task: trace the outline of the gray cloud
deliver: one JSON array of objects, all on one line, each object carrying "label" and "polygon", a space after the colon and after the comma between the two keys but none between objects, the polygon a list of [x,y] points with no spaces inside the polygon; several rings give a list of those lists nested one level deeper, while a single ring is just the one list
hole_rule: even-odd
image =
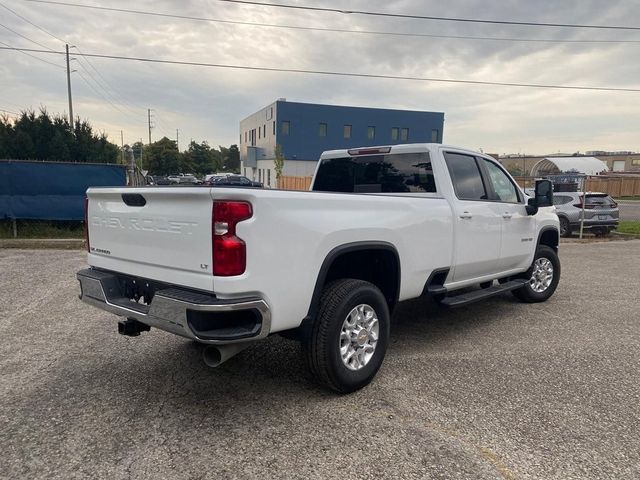
[{"label": "gray cloud", "polygon": [[[238,120],[279,97],[297,101],[445,111],[445,142],[501,153],[519,151],[533,153],[595,149],[640,150],[638,94],[544,90],[305,75],[163,65],[94,59],[90,60],[111,86],[117,108],[107,103],[74,74],[74,110],[119,143],[119,131],[124,130],[126,143],[146,138],[146,108],[153,108],[157,126],[152,137],[173,136],[179,127],[183,147],[190,138],[226,145],[238,141]],[[49,6],[14,0],[6,5],[86,52],[231,64],[511,82],[638,87],[640,44],[577,44],[531,43],[357,35],[216,24]],[[640,40],[640,33],[448,23],[317,13],[225,4],[214,0],[170,1],[136,1],[135,9],[235,20],[336,28],[397,31],[433,34],[569,39],[617,39]],[[640,17],[640,3],[633,1],[576,0],[563,2],[545,0],[536,2],[467,0],[448,4],[434,1],[407,0],[384,2],[351,0],[348,8],[438,15],[547,22],[629,24]],[[12,51],[2,51],[0,107],[10,110],[46,105],[51,112],[67,111],[65,72]],[[58,50],[62,44],[2,9],[0,23]],[[30,43],[0,28],[0,40],[14,46],[33,47]],[[132,4],[118,0],[107,5],[132,9]],[[344,2],[326,0],[323,5],[344,7]],[[50,55],[41,56],[62,65],[63,59]],[[101,80],[82,60],[81,64]],[[85,78],[89,75],[76,65]]]}]

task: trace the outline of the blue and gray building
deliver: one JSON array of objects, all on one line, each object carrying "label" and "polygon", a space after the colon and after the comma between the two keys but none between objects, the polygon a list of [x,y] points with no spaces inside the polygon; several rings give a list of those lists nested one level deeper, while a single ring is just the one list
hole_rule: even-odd
[{"label": "blue and gray building", "polygon": [[438,112],[400,110],[327,105],[290,102],[280,99],[240,121],[240,143],[241,173],[270,187],[276,187],[274,163],[276,144],[281,146],[285,160],[283,176],[311,177],[314,173],[318,159],[323,151],[368,146],[431,142],[442,143],[444,120],[444,113]]}]

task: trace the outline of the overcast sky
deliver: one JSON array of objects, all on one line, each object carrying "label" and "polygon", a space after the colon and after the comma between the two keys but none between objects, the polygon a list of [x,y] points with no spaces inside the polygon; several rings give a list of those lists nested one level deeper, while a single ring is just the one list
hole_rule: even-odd
[{"label": "overcast sky", "polygon": [[[0,0],[3,4],[63,40],[79,47],[81,52],[225,64],[505,82],[640,88],[640,31],[578,29],[488,25],[372,17],[230,4],[214,0],[171,1],[167,0],[109,1],[76,0],[80,3],[238,21],[359,30],[371,30],[446,35],[575,40],[634,40],[639,43],[550,43],[402,37],[280,29],[172,19],[41,4],[20,0]],[[147,108],[152,108],[155,126],[151,138],[174,137],[179,128],[182,149],[191,138],[219,146],[238,142],[239,120],[282,96],[291,101],[445,112],[444,142],[494,153],[523,153],[538,154],[595,150],[640,150],[640,93],[573,91],[322,76],[141,63],[93,58],[90,63],[74,60],[72,79],[75,114],[88,120],[117,144],[123,129],[125,144],[147,137]],[[501,0],[399,0],[376,1],[354,0],[281,0],[285,3],[413,14],[538,22],[640,26],[640,3],[636,0]],[[65,71],[14,51],[2,50],[0,66],[0,109],[14,112],[43,105],[52,113],[68,112]],[[64,48],[61,42],[0,7],[0,23],[35,41],[58,51]],[[0,41],[15,47],[41,48],[0,26]],[[42,58],[63,67],[63,56],[38,54]],[[90,88],[79,75],[83,75],[94,88]]]}]

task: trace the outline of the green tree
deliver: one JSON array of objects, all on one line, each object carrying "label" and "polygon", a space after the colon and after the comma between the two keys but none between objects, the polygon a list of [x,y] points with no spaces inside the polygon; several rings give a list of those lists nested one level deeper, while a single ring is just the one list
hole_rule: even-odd
[{"label": "green tree", "polygon": [[147,170],[153,175],[167,175],[180,173],[181,167],[181,156],[178,150],[176,141],[163,137],[163,138],[147,146],[143,153],[143,168]]},{"label": "green tree", "polygon": [[34,111],[23,111],[15,121],[6,118],[0,119],[0,152],[3,157],[18,159],[32,159],[54,161],[67,161],[105,163],[114,163],[118,160],[120,153],[119,148],[108,141],[106,135],[94,133],[92,128],[88,121],[78,119],[72,133],[67,119],[59,115],[50,115],[43,106],[37,115]]},{"label": "green tree", "polygon": [[226,171],[238,173],[240,172],[240,158],[238,146],[234,144],[228,148],[220,146],[220,150],[222,161],[222,165],[224,170]]},{"label": "green tree", "polygon": [[275,148],[274,166],[276,177],[278,187],[279,187],[280,179],[282,175],[284,167],[284,162],[285,160],[282,148],[280,144],[277,144]]}]

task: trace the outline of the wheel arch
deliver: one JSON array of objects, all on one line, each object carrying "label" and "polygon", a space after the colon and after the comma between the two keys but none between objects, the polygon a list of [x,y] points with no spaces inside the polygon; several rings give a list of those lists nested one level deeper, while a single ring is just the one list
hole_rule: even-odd
[{"label": "wheel arch", "polygon": [[538,235],[537,245],[544,245],[548,246],[553,249],[556,253],[558,252],[559,240],[560,236],[559,231],[555,226],[548,226],[541,229]]},{"label": "wheel arch", "polygon": [[[391,312],[398,301],[400,291],[401,269],[400,258],[396,248],[391,243],[378,241],[364,241],[340,245],[331,250],[325,257],[318,273],[307,315],[303,320],[301,326],[303,333],[307,331],[317,314],[323,289],[327,283],[340,278],[355,278],[371,282],[382,291]],[[362,270],[357,269],[364,266]]]}]

